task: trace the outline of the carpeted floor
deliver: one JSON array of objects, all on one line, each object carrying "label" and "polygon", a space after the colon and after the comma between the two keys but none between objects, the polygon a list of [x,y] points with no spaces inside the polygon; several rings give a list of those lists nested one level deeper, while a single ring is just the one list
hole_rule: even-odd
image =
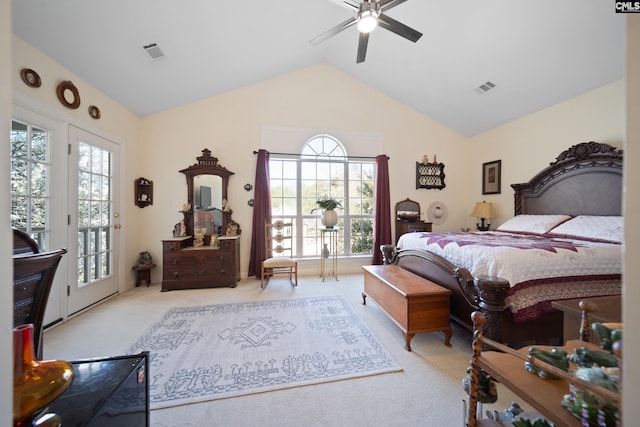
[{"label": "carpeted floor", "polygon": [[[155,410],[151,412],[151,427],[254,426],[364,426],[396,426],[463,427],[463,399],[467,398],[461,386],[471,351],[470,339],[455,329],[451,347],[445,347],[441,333],[418,333],[412,340],[412,353],[404,350],[404,337],[392,320],[373,303],[362,304],[363,274],[345,275],[338,280],[323,281],[318,277],[300,277],[299,286],[294,289],[286,279],[272,279],[266,289],[262,290],[259,282],[253,278],[241,280],[236,288],[224,288],[162,292],[158,283],[133,289],[65,323],[45,332],[44,339],[44,358],[69,360],[125,354],[132,343],[173,307],[180,307],[338,295],[342,296],[402,368],[400,372],[304,386]],[[524,403],[498,383],[499,399],[495,405],[485,405],[484,409],[504,410],[515,400]]]},{"label": "carpeted floor", "polygon": [[130,347],[127,353],[132,355],[148,350],[151,376],[150,393],[151,409],[156,409],[280,389],[400,371],[400,367],[380,342],[342,296],[336,295],[201,306],[178,307],[171,309]]}]

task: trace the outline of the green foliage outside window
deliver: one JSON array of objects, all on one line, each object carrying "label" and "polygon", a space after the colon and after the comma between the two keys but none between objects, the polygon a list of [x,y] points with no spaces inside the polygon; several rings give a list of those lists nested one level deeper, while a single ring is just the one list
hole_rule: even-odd
[{"label": "green foliage outside window", "polygon": [[338,207],[338,255],[364,255],[371,254],[373,250],[373,206],[374,184],[374,160],[356,161],[349,161],[339,141],[327,135],[318,135],[307,142],[300,158],[276,158],[273,154],[270,158],[269,165],[272,214],[272,218],[295,218],[296,228],[294,232],[297,237],[297,257],[310,257],[319,256],[321,252],[319,230],[322,226],[319,213],[331,206]]}]

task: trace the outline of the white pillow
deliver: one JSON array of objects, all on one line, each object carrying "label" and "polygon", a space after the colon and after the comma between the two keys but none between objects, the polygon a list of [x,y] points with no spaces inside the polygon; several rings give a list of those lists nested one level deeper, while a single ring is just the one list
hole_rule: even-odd
[{"label": "white pillow", "polygon": [[508,220],[496,229],[498,231],[531,233],[538,234],[545,234],[558,225],[572,218],[568,215],[542,215],[520,214]]},{"label": "white pillow", "polygon": [[623,239],[623,217],[619,216],[594,216],[580,215],[554,228],[549,234],[552,235],[558,235],[581,238],[603,240],[622,243]]}]

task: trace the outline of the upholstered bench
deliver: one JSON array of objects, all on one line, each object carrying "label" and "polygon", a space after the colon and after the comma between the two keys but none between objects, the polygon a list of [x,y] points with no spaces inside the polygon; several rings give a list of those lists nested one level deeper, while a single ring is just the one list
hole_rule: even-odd
[{"label": "upholstered bench", "polygon": [[390,316],[403,332],[405,337],[405,350],[411,351],[410,343],[415,333],[441,331],[445,334],[445,345],[451,346],[450,341],[452,334],[450,323],[450,301],[451,291],[406,270],[396,265],[375,265],[362,267],[364,271],[364,281],[363,304],[366,304],[367,295]]}]

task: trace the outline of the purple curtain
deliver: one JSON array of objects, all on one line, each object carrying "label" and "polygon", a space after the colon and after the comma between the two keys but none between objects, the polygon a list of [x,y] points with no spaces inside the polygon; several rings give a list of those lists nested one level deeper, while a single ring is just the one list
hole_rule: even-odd
[{"label": "purple curtain", "polygon": [[388,159],[387,155],[380,155],[376,157],[376,176],[374,206],[374,215],[373,228],[374,232],[373,247],[373,255],[372,264],[379,265],[383,263],[382,254],[379,247],[384,244],[392,244],[391,223],[391,218],[390,187],[389,182]]},{"label": "purple curtain", "polygon": [[252,228],[251,249],[248,276],[261,277],[261,264],[263,260],[267,258],[266,254],[265,231],[265,223],[271,223],[271,206],[269,178],[269,153],[261,149],[258,154],[254,190],[254,199]]}]

